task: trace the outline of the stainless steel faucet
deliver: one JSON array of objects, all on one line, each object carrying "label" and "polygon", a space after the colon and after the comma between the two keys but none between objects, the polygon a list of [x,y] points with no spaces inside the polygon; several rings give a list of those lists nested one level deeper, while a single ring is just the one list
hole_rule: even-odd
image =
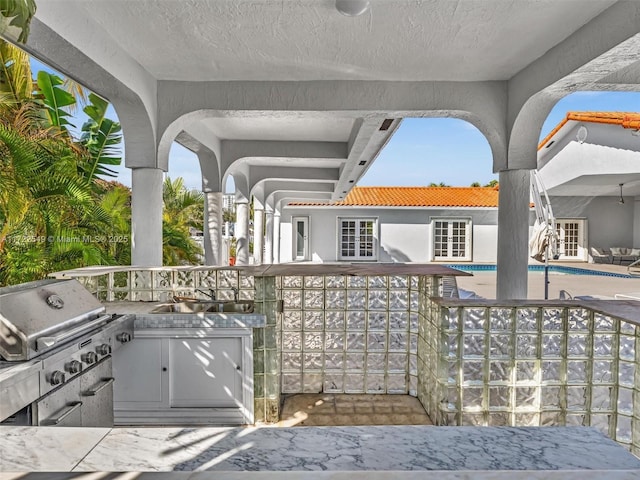
[{"label": "stainless steel faucet", "polygon": [[237,303],[238,303],[239,299],[239,289],[235,287],[233,287],[231,288],[234,294],[234,302]]},{"label": "stainless steel faucet", "polygon": [[210,290],[209,288],[209,292],[207,292],[201,289],[197,289],[195,290],[201,293],[202,293],[208,297],[213,301],[216,301],[216,293],[215,289],[211,288]]}]

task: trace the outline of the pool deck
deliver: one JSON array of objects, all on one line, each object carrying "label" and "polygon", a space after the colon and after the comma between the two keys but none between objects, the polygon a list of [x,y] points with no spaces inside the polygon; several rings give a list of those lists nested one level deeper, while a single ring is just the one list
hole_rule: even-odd
[{"label": "pool deck", "polygon": [[[564,290],[574,297],[579,296],[593,296],[599,298],[614,298],[616,294],[622,294],[636,292],[640,292],[640,277],[634,278],[625,278],[601,276],[559,274],[551,272],[549,276],[549,299],[557,299],[560,295],[560,290]],[[475,292],[476,294],[488,299],[495,298],[496,286],[496,271],[475,271],[471,277],[456,277],[459,288]],[[576,262],[568,262],[558,263],[554,262],[550,265],[601,271],[622,274],[627,274],[627,267],[623,266],[607,264],[592,264]],[[541,271],[528,273],[528,299],[544,299],[544,273]]]}]

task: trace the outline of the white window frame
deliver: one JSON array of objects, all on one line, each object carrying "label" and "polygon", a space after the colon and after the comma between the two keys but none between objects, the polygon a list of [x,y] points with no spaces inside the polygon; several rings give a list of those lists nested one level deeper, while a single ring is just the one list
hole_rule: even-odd
[{"label": "white window frame", "polygon": [[[306,261],[310,259],[310,241],[309,220],[309,216],[292,216],[292,257],[293,261]],[[298,234],[297,227],[299,222],[304,223],[304,233],[302,241],[303,243],[303,256],[298,256]]]},{"label": "white window frame", "polygon": [[[344,261],[377,261],[378,257],[378,218],[374,217],[337,217],[337,259]],[[343,222],[355,222],[354,229],[354,245],[353,247],[354,255],[343,255]],[[371,256],[361,255],[361,245],[362,239],[359,233],[361,228],[361,224],[367,222],[372,222]]]},{"label": "white window frame", "polygon": [[[558,261],[588,261],[588,246],[587,229],[587,219],[583,218],[556,218],[555,221],[556,227],[558,234],[558,252],[560,256]],[[577,250],[576,255],[569,256],[565,254],[565,237],[566,233],[565,226],[569,223],[574,223],[578,224],[577,235]]]},{"label": "white window frame", "polygon": [[[431,229],[431,255],[432,261],[440,262],[441,261],[472,261],[473,257],[473,225],[471,217],[431,217],[430,221]],[[464,256],[455,256],[451,255],[453,242],[455,238],[454,223],[461,223],[465,223]],[[438,226],[438,222],[448,222],[447,229],[447,256],[436,256],[437,241],[436,236]]]}]

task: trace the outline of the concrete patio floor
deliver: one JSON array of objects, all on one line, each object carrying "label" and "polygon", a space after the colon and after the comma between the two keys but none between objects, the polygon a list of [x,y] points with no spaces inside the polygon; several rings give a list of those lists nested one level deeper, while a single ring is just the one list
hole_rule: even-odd
[{"label": "concrete patio floor", "polygon": [[[560,274],[551,272],[549,276],[549,299],[558,299],[562,289],[574,296],[596,295],[612,297],[616,294],[634,292],[640,292],[640,277],[634,278],[624,278],[589,275],[574,275]],[[495,298],[496,286],[496,271],[474,272],[472,277],[457,277],[458,287],[465,290],[473,291],[478,295],[488,299]],[[623,266],[607,264],[566,263],[555,263],[551,266],[561,266],[623,274],[627,274],[627,267]],[[528,272],[528,299],[544,299],[544,272]]]},{"label": "concrete patio floor", "polygon": [[301,426],[354,426],[377,425],[432,425],[431,420],[417,398],[407,395],[363,394],[324,394],[297,394],[286,397],[278,426],[284,427]]}]

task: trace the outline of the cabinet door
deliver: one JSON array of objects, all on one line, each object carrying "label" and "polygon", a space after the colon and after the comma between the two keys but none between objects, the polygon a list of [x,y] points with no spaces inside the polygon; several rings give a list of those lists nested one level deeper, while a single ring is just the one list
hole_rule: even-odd
[{"label": "cabinet door", "polygon": [[238,337],[196,338],[169,338],[169,372],[170,392],[169,399],[171,407],[242,407],[242,339]]},{"label": "cabinet door", "polygon": [[131,342],[125,344],[114,354],[113,363],[113,370],[115,379],[114,388],[114,403],[122,405],[123,402],[137,402],[141,408],[146,405],[161,404],[163,400],[163,378],[167,374],[163,372],[162,357],[162,338],[136,338]]}]

